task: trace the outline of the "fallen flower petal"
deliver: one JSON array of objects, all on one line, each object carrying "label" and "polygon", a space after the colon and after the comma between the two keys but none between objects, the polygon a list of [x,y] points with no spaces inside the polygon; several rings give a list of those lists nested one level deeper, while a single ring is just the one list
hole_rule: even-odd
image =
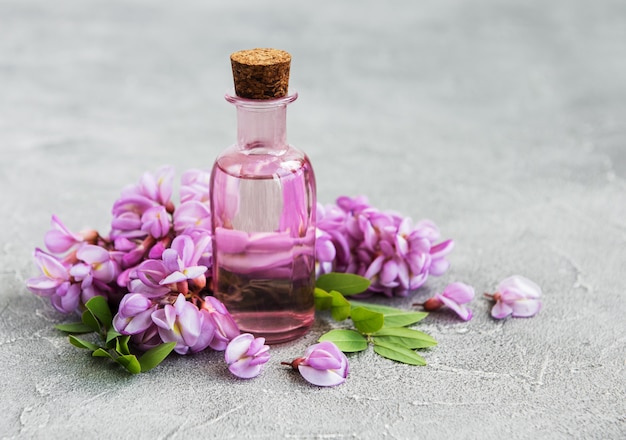
[{"label": "fallen flower petal", "polygon": [[507,278],[499,283],[494,294],[486,294],[486,296],[496,302],[491,311],[492,317],[496,319],[502,319],[509,316],[518,317],[531,317],[537,314],[541,310],[542,303],[540,298],[542,294],[541,288],[537,284],[525,277],[518,275],[514,275]]},{"label": "fallen flower petal", "polygon": [[290,363],[282,362],[283,365],[289,365],[294,369],[298,370],[305,380],[317,386],[334,386],[344,383],[349,373],[349,366],[347,358],[344,353],[343,354],[333,342],[325,341],[320,343],[313,345],[306,350],[305,356],[294,360]]},{"label": "fallen flower petal", "polygon": [[226,348],[225,353],[225,360],[231,373],[240,378],[246,379],[258,376],[261,372],[265,363],[269,360],[270,356],[269,351],[269,346],[265,344],[265,339],[261,337],[256,339],[252,334],[244,333],[232,339]]},{"label": "fallen flower petal", "polygon": [[443,306],[446,306],[455,312],[462,320],[469,321],[472,317],[472,311],[465,305],[472,301],[475,295],[473,287],[463,283],[455,282],[448,285],[440,295],[439,293],[422,304],[415,304],[420,305],[427,311],[433,311],[438,309]]}]

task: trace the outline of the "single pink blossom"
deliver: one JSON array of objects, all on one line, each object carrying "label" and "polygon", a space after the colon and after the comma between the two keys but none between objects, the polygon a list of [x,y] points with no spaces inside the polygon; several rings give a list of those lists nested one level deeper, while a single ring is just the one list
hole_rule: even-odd
[{"label": "single pink blossom", "polygon": [[265,363],[269,360],[270,356],[269,351],[269,346],[265,344],[265,339],[261,337],[256,339],[252,334],[244,333],[232,339],[226,348],[225,353],[225,360],[228,365],[229,371],[237,377],[246,379],[258,376],[261,372]]},{"label": "single pink blossom", "polygon": [[167,304],[161,309],[154,311],[151,316],[153,321],[158,327],[158,331],[163,342],[177,342],[174,351],[180,354],[195,353],[203,350],[208,347],[214,334],[215,329],[211,321],[207,316],[209,312],[199,310],[195,305],[185,299],[184,295],[179,294],[173,305]]},{"label": "single pink blossom", "polygon": [[165,250],[162,255],[163,263],[169,274],[158,283],[162,285],[185,283],[189,280],[194,280],[201,285],[206,282],[205,274],[209,268],[197,264],[206,246],[206,242],[210,242],[210,237],[208,236],[196,244],[191,237],[186,235],[179,235],[172,241],[171,248]]},{"label": "single pink blossom", "polygon": [[76,283],[72,282],[70,272],[72,266],[61,262],[58,258],[45,252],[40,249],[36,249],[34,255],[35,263],[41,272],[40,276],[34,277],[29,279],[26,284],[30,291],[39,296],[49,297],[52,305],[57,310],[63,313],[69,313],[78,311],[82,292],[80,283]]},{"label": "single pink blossom", "polygon": [[[76,253],[77,258],[85,263],[88,267],[88,274],[87,276],[104,283],[108,283],[114,280],[117,276],[119,272],[119,267],[106,249],[102,247],[94,245],[82,245]],[[83,280],[84,278],[82,275],[74,278]]]},{"label": "single pink blossom", "polygon": [[53,215],[51,221],[52,228],[44,235],[44,242],[46,246],[52,253],[59,254],[74,250],[83,242],[87,239],[95,239],[97,236],[97,232],[91,230],[82,232],[77,234],[70,231],[60,220],[56,215]]},{"label": "single pink blossom", "polygon": [[113,325],[116,331],[125,335],[132,335],[141,333],[146,331],[153,323],[151,315],[157,308],[150,298],[138,293],[131,293],[124,296],[121,300],[117,314],[113,317]]},{"label": "single pink blossom", "polygon": [[203,231],[210,232],[211,230],[211,214],[209,206],[206,204],[196,200],[190,200],[181,204],[174,213],[174,230],[178,233],[189,232],[187,231],[199,229]]},{"label": "single pink blossom", "polygon": [[438,294],[421,304],[426,311],[433,311],[445,306],[446,306],[455,312],[462,320],[469,321],[472,317],[472,311],[465,305],[473,300],[475,293],[473,287],[459,282],[455,282],[448,285],[441,294]]},{"label": "single pink blossom", "polygon": [[164,206],[158,205],[145,210],[141,217],[141,230],[155,238],[160,238],[164,237],[169,233],[171,225],[170,217]]},{"label": "single pink blossom", "polygon": [[184,204],[188,201],[193,200],[199,201],[204,203],[208,203],[210,199],[210,181],[211,171],[209,170],[189,169],[183,173],[181,178],[180,197],[181,203]]},{"label": "single pink blossom", "polygon": [[133,196],[139,195],[166,207],[171,204],[171,200],[175,170],[172,166],[163,166],[154,173],[147,172],[142,175],[137,184],[126,187],[122,192],[122,197]]},{"label": "single pink blossom", "polygon": [[326,341],[310,346],[306,351],[304,357],[297,358],[290,363],[284,362],[281,364],[289,365],[294,369],[298,370],[305,380],[317,386],[335,386],[344,382],[349,373],[349,366],[347,358],[344,353],[343,354],[333,342]]},{"label": "single pink blossom", "polygon": [[510,315],[514,317],[531,317],[537,314],[540,310],[542,306],[541,297],[542,293],[541,289],[537,284],[525,277],[518,275],[514,275],[505,279],[499,283],[494,294],[486,294],[486,296],[492,299],[496,302],[491,311],[492,317],[496,319],[503,319]]},{"label": "single pink blossom", "polygon": [[56,290],[63,284],[69,282],[70,277],[69,272],[69,268],[61,262],[58,258],[48,254],[40,249],[36,249],[34,255],[34,260],[36,264],[41,272],[41,276],[30,278],[26,283],[28,288],[34,293],[40,296],[44,296],[48,297],[54,294]]},{"label": "single pink blossom", "polygon": [[239,335],[240,331],[232,316],[223,304],[216,298],[212,296],[207,296],[202,305],[202,309],[208,312],[207,316],[212,322],[215,328],[215,332],[212,340],[209,346],[213,349],[219,351],[225,350],[229,342]]}]

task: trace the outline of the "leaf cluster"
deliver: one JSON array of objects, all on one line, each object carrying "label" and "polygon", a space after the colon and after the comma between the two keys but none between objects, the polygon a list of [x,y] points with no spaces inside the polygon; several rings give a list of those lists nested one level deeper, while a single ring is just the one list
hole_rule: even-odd
[{"label": "leaf cluster", "polygon": [[[100,296],[95,296],[85,304],[86,308],[81,317],[81,322],[59,324],[54,327],[66,333],[70,333],[69,342],[76,347],[91,351],[93,357],[108,358],[125,368],[129,373],[136,374],[148,371],[160,364],[171,352],[175,346],[175,342],[165,343],[151,349],[138,356],[132,353],[129,347],[130,335],[122,335],[115,330],[112,324],[113,316],[106,299]],[[102,342],[93,343],[75,335],[96,332]]]},{"label": "leaf cluster", "polygon": [[370,284],[369,280],[354,274],[340,273],[329,273],[319,277],[316,283],[315,294],[316,310],[330,310],[331,316],[337,321],[343,321],[350,318],[354,325],[354,329],[334,329],[321,336],[318,341],[332,341],[342,352],[357,352],[365,350],[371,344],[376,353],[388,359],[411,365],[426,365],[425,359],[414,350],[431,347],[438,344],[430,335],[408,327],[426,318],[427,312],[407,311],[397,308],[377,305],[345,298],[366,291]]}]

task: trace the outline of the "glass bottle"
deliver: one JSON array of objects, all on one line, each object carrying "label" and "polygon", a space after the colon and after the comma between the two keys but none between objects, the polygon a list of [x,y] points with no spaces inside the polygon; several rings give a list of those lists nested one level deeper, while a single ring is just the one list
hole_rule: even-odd
[{"label": "glass bottle", "polygon": [[[235,105],[237,112],[237,142],[216,158],[211,177],[211,200],[213,243],[213,288],[215,296],[225,304],[242,331],[265,337],[267,343],[278,343],[294,339],[307,332],[314,320],[315,246],[315,224],[316,192],[314,174],[308,157],[302,152],[288,144],[286,137],[286,107],[297,98],[297,93],[288,94],[286,83],[277,93],[276,80],[270,66],[276,51],[283,59],[288,53],[271,49],[256,49],[252,51],[243,51],[231,55],[236,93],[226,94],[226,100]],[[262,60],[260,77],[258,63],[253,66],[257,74],[242,73],[233,57],[253,51],[252,62]],[[244,82],[251,75],[263,80],[251,85]],[[254,93],[247,93],[253,88],[262,89]]]}]

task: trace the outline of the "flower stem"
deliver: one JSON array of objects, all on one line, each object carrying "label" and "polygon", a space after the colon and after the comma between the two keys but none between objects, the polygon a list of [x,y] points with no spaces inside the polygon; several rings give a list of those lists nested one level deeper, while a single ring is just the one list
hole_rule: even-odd
[{"label": "flower stem", "polygon": [[281,362],[281,365],[285,365],[290,366],[295,370],[297,370],[299,365],[304,361],[304,358],[302,357],[294,359],[292,362]]}]

